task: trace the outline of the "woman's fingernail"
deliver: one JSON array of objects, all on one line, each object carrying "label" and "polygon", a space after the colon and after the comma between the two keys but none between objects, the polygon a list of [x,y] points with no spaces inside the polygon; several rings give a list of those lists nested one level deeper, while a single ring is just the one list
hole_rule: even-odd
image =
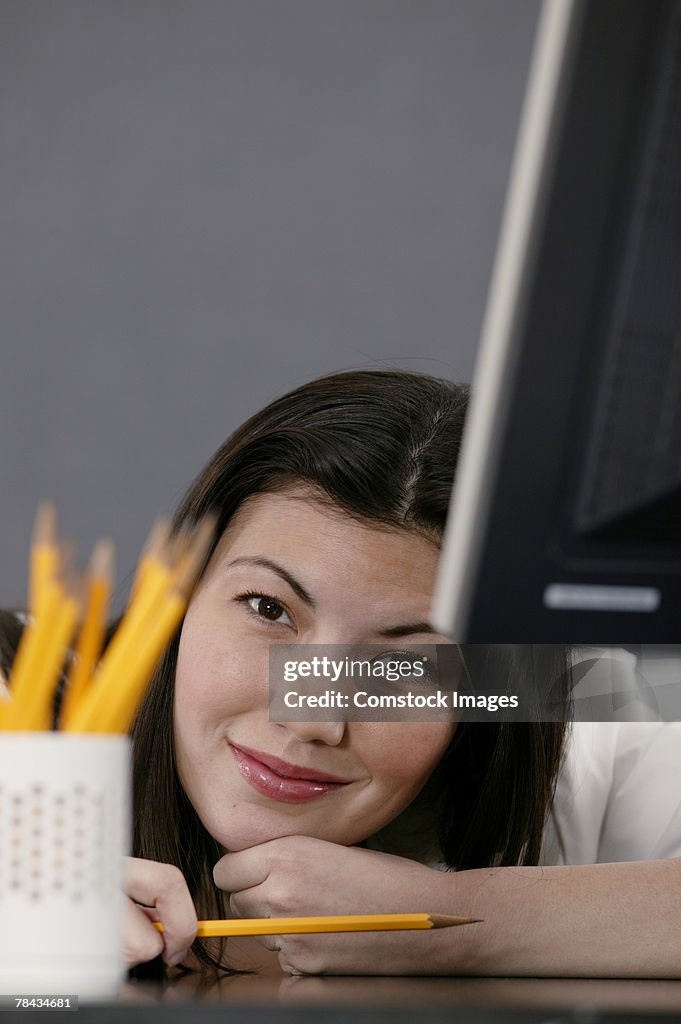
[{"label": "woman's fingernail", "polygon": [[167,960],[167,965],[170,967],[178,966],[184,958],[185,952],[183,951],[175,954]]}]

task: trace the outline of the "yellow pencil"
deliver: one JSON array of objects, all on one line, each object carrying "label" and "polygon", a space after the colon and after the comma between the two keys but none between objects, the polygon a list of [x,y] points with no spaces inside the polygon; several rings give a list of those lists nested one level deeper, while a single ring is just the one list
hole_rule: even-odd
[{"label": "yellow pencil", "polygon": [[114,671],[102,675],[101,679],[97,679],[81,709],[77,710],[67,727],[70,731],[108,733],[127,733],[131,727],[145,693],[145,688],[163,651],[180,622],[186,606],[185,598],[178,594],[170,594],[149,624],[143,645],[119,666],[114,666]]},{"label": "yellow pencil", "polygon": [[[420,930],[435,929],[479,923],[481,919],[457,916],[416,913],[404,914],[347,915],[224,920],[198,921],[197,937],[218,937],[260,935],[405,930]],[[161,933],[164,929],[161,922],[155,922],[155,926]]]},{"label": "yellow pencil", "polygon": [[[69,731],[128,732],[156,664],[181,619],[194,586],[214,541],[216,518],[208,515],[198,524],[184,527],[172,536],[169,522],[161,520],[153,527],[137,572],[132,596],[117,632],[99,664],[113,582],[111,541],[102,541],[95,547],[89,569],[85,611],[72,662],[62,710],[62,726]],[[11,671],[9,700],[0,701],[0,728],[12,730],[50,729],[52,700],[60,672],[81,611],[82,586],[76,578],[73,584],[66,582],[74,547],[59,543],[56,530],[56,512],[53,503],[43,503],[38,510],[31,551],[29,591],[30,614]]]},{"label": "yellow pencil", "polygon": [[197,526],[193,533],[188,532],[171,539],[170,545],[173,561],[173,586],[151,616],[149,612],[144,622],[145,630],[144,642],[137,651],[131,649],[122,671],[118,686],[109,689],[109,698],[104,706],[100,704],[88,726],[92,731],[129,732],[144,695],[145,684],[184,614],[192,587],[204,563],[215,533],[216,519],[209,514]]},{"label": "yellow pencil", "polygon": [[62,592],[61,600],[47,637],[42,645],[38,655],[38,662],[32,684],[31,692],[23,703],[17,706],[17,717],[18,727],[23,731],[46,730],[51,729],[52,711],[52,704],[56,686],[76,624],[80,608],[78,597],[72,588]]},{"label": "yellow pencil", "polygon": [[61,710],[61,720],[65,725],[72,718],[80,701],[87,689],[99,658],[107,626],[107,616],[113,583],[114,546],[112,540],[104,539],[95,544],[88,569],[86,607],[76,646]]},{"label": "yellow pencil", "polygon": [[55,575],[59,561],[59,552],[56,535],[56,509],[53,502],[46,501],[39,504],[34,529],[30,556],[28,605],[30,613],[35,617],[45,593],[47,582]]},{"label": "yellow pencil", "polygon": [[145,577],[105,653],[94,678],[77,706],[69,716],[67,727],[69,731],[109,731],[108,728],[99,728],[100,713],[106,708],[109,700],[125,678],[126,666],[147,647],[149,636],[149,626],[158,619],[159,612],[165,603],[168,589],[172,581],[172,569],[160,562],[149,563]]},{"label": "yellow pencil", "polygon": [[175,562],[174,586],[188,596],[196,580],[202,569],[215,534],[217,523],[216,517],[208,513],[196,526],[191,534],[184,536],[180,533],[181,546]]},{"label": "yellow pencil", "polygon": [[11,701],[3,710],[3,729],[21,731],[23,727],[23,714],[30,705],[37,671],[41,662],[41,655],[49,639],[63,596],[62,588],[55,579],[46,579],[39,601],[40,614],[31,618],[24,629],[10,675],[10,691]]},{"label": "yellow pencil", "polygon": [[146,540],[141,554],[138,563],[128,602],[128,608],[132,605],[140,590],[145,584],[150,567],[159,561],[170,537],[171,529],[170,521],[163,516],[155,521]]},{"label": "yellow pencil", "polygon": [[192,586],[203,565],[215,532],[215,518],[208,516],[192,532],[174,537],[149,560],[137,587],[134,599],[100,666],[93,684],[66,725],[69,730],[106,733],[127,732],[131,726],[144,694],[144,689],[163,651],[182,618]]}]

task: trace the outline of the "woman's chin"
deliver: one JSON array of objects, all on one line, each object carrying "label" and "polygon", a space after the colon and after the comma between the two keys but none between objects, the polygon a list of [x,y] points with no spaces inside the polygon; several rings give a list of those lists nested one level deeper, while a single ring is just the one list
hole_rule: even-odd
[{"label": "woman's chin", "polygon": [[251,825],[241,830],[233,828],[227,829],[219,823],[212,822],[211,824],[206,824],[206,828],[215,840],[228,852],[238,852],[296,833],[269,827],[265,824],[259,827]]},{"label": "woman's chin", "polygon": [[260,828],[252,828],[238,832],[217,828],[208,830],[213,837],[227,852],[234,853],[249,849],[273,841],[298,836],[310,836],[314,838],[325,838],[316,834],[313,829],[309,831],[292,825],[288,828],[277,829],[264,826]]}]

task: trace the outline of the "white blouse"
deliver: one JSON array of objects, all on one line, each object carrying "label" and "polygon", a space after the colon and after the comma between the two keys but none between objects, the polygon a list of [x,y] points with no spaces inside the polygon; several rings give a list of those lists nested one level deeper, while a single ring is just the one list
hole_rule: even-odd
[{"label": "white blouse", "polygon": [[681,856],[681,723],[639,722],[573,722],[542,847],[541,864],[582,864],[653,859]]},{"label": "white blouse", "polygon": [[[681,856],[681,722],[573,722],[570,726],[553,804],[545,829],[539,863],[543,865],[575,865],[609,862],[659,859]],[[365,843],[368,848],[407,857],[439,870],[447,870],[435,834],[429,835],[426,816],[413,810],[415,804],[394,822]]]}]

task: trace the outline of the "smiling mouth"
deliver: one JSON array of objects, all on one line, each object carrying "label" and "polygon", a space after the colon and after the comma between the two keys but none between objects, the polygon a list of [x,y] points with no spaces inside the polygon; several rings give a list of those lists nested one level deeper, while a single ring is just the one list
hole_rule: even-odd
[{"label": "smiling mouth", "polygon": [[346,780],[320,772],[293,765],[271,755],[229,744],[242,777],[259,792],[275,800],[288,803],[302,803],[316,800],[349,784],[350,780]]}]

